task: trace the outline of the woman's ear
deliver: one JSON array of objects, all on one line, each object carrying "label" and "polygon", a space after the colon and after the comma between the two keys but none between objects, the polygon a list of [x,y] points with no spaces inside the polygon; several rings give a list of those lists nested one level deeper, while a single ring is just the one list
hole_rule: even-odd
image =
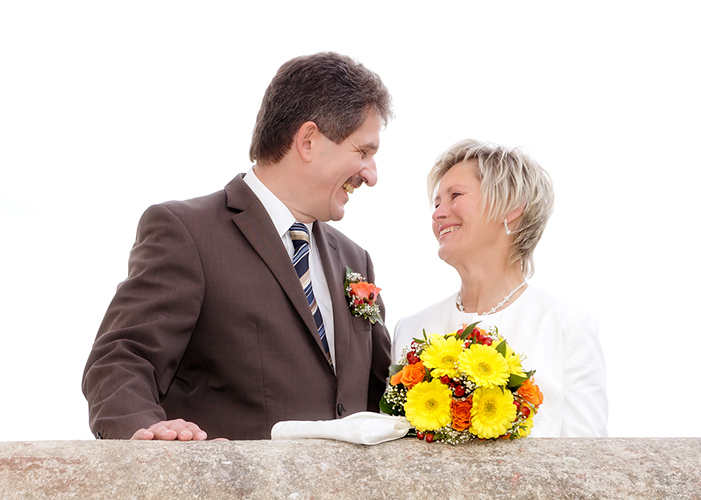
[{"label": "woman's ear", "polygon": [[512,222],[521,216],[524,210],[526,205],[525,204],[521,206],[508,213],[505,218],[508,224]]}]

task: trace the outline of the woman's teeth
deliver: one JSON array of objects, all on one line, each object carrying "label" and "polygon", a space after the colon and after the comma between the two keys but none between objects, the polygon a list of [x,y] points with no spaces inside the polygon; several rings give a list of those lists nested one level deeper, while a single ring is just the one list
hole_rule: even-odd
[{"label": "woman's teeth", "polygon": [[440,231],[439,236],[440,237],[448,233],[456,230],[459,229],[460,226],[450,226]]}]

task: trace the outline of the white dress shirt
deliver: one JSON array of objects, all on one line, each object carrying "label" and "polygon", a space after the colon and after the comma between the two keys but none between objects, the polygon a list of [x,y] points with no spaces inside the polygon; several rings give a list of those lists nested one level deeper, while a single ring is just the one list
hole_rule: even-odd
[{"label": "white dress shirt", "polygon": [[485,329],[495,325],[515,352],[522,355],[522,364],[525,371],[536,370],[534,380],[544,394],[544,401],[534,419],[534,426],[530,435],[534,437],[586,437],[607,436],[607,424],[608,408],[604,359],[598,336],[598,324],[592,313],[581,307],[575,307],[542,290],[530,286],[507,307],[491,315],[484,316],[473,313],[462,313],[456,307],[457,292],[440,302],[414,315],[402,319],[396,324],[392,349],[393,364],[400,358],[403,348],[415,338],[421,338],[423,329],[428,333],[446,334],[453,332],[465,325],[481,320],[478,326]]},{"label": "white dress shirt", "polygon": [[[333,308],[329,290],[318,249],[312,230],[313,223],[304,224],[309,229],[310,239],[310,249],[309,262],[313,292],[323,318],[326,335],[331,357],[335,366],[335,348],[334,337]],[[293,223],[297,222],[290,211],[260,180],[255,174],[252,167],[246,174],[243,179],[259,199],[269,215],[291,259],[294,254],[294,246],[289,231]]]}]

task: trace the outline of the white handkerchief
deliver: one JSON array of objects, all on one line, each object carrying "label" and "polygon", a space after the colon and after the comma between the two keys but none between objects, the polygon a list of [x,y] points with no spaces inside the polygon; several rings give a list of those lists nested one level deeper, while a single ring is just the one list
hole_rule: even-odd
[{"label": "white handkerchief", "polygon": [[406,418],[369,412],[360,412],[341,419],[321,421],[282,421],[275,424],[272,429],[272,440],[289,439],[319,438],[343,441],[357,444],[372,445],[400,438],[407,434],[411,426]]}]

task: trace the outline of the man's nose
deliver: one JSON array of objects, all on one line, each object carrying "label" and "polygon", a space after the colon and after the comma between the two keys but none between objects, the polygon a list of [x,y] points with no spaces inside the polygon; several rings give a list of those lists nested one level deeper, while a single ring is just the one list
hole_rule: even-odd
[{"label": "man's nose", "polygon": [[377,172],[376,165],[374,157],[366,161],[366,163],[360,173],[361,178],[362,178],[364,183],[371,187],[377,183]]}]

